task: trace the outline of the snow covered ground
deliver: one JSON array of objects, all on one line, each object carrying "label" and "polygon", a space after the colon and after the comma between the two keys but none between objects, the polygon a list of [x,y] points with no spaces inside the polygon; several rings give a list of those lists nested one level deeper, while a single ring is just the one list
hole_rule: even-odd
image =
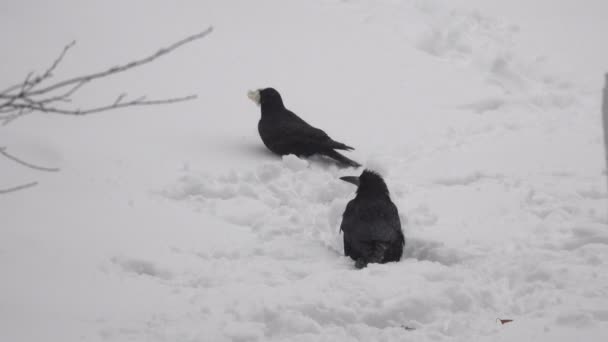
[{"label": "snow covered ground", "polygon": [[[193,1],[25,1],[0,3],[0,34],[3,44],[0,88],[20,80],[33,68],[44,69],[66,43],[75,38],[79,42],[57,72],[57,77],[67,77],[112,66],[154,52],[157,48],[213,25],[214,34],[138,70],[82,88],[78,104],[107,103],[124,91],[158,97],[199,93],[197,101],[168,106],[136,108],[79,118],[32,114],[0,128],[0,144],[29,162],[61,168],[61,173],[36,173],[0,157],[0,189],[37,179],[38,187],[0,196],[0,341],[574,341],[604,341],[608,334],[608,214],[600,104],[602,73],[608,69],[608,50],[600,34],[608,29],[600,14],[606,13],[604,1],[513,1],[492,4],[481,0],[435,1]],[[335,138],[358,148],[348,156],[384,174],[405,226],[406,250],[402,262],[354,270],[353,261],[343,256],[339,226],[344,208],[355,189],[337,178],[361,171],[339,168],[320,159],[277,158],[265,150],[256,132],[259,109],[246,98],[247,89],[276,86],[288,107]],[[514,320],[502,326],[496,318]]]}]

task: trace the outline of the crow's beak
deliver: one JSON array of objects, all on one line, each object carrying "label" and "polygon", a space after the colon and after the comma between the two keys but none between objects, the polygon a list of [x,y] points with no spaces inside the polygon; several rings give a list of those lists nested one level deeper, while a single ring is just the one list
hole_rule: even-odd
[{"label": "crow's beak", "polygon": [[360,183],[359,178],[358,176],[344,176],[346,177],[341,177],[340,179],[347,182],[351,183],[357,186],[359,186]]},{"label": "crow's beak", "polygon": [[247,94],[248,98],[252,100],[254,102],[259,106],[260,104],[260,91],[258,90],[249,90]]}]

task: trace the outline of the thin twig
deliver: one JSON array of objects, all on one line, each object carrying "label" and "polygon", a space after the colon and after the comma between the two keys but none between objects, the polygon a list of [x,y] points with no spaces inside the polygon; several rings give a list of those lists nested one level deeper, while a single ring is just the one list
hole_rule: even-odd
[{"label": "thin twig", "polygon": [[26,89],[26,88],[30,82],[30,80],[33,74],[33,72],[29,72],[21,87],[21,89],[19,95],[23,95]]},{"label": "thin twig", "polygon": [[9,113],[11,113],[15,111],[15,108],[11,107],[4,108],[4,105],[0,105],[0,114]]},{"label": "thin twig", "polygon": [[[33,72],[28,73],[24,81],[0,91],[0,124],[7,125],[18,118],[33,112],[40,112],[70,115],[84,115],[131,106],[139,106],[168,104],[196,99],[196,95],[153,100],[147,100],[146,96],[141,96],[129,101],[125,101],[126,93],[120,94],[112,104],[84,109],[61,108],[58,103],[71,102],[73,95],[90,81],[126,71],[151,62],[162,56],[167,54],[188,43],[205,37],[213,31],[213,26],[203,31],[188,37],[159,50],[155,53],[144,58],[108,69],[103,71],[73,78],[58,82],[41,89],[34,89],[43,82],[53,77],[53,73],[64,59],[69,50],[75,45],[74,41],[64,47],[61,53],[45,71],[42,75],[34,76]],[[6,152],[6,147],[0,147],[0,155],[21,165],[36,170],[50,172],[58,172],[60,168],[52,168],[35,165]],[[0,194],[16,191],[38,185],[37,181],[6,189],[0,189]]]},{"label": "thin twig", "polygon": [[112,104],[89,108],[64,108],[57,103],[70,103],[73,95],[85,85],[94,80],[126,71],[151,62],[190,42],[203,38],[213,31],[213,26],[203,31],[185,38],[164,48],[159,49],[156,53],[140,59],[99,72],[73,78],[62,81],[40,89],[34,89],[44,81],[53,77],[53,73],[63,60],[69,50],[74,46],[75,42],[66,45],[60,54],[42,75],[33,77],[33,73],[29,73],[23,82],[8,88],[0,93],[0,99],[5,102],[0,102],[0,123],[5,125],[24,115],[34,111],[70,115],[85,115],[131,106],[171,104],[195,99],[196,95],[151,100],[147,100],[144,95],[133,100],[125,101],[126,93],[120,94]]},{"label": "thin twig", "polygon": [[22,165],[36,170],[50,172],[56,172],[60,170],[59,168],[53,168],[38,166],[24,161],[17,157],[6,152],[6,147],[0,147],[0,154],[4,155],[7,158],[14,161],[15,162]]},{"label": "thin twig", "polygon": [[9,124],[13,121],[25,115],[29,114],[33,112],[34,111],[30,109],[26,109],[22,108],[16,113],[0,117],[0,121],[2,126],[5,126]]},{"label": "thin twig", "polygon": [[60,95],[45,99],[39,100],[35,100],[35,102],[45,103],[49,103],[57,101],[70,102],[70,96],[71,96],[82,87],[88,83],[88,81],[83,81],[78,83],[70,89],[65,93]]},{"label": "thin twig", "polygon": [[4,194],[21,190],[35,186],[39,183],[37,182],[33,182],[29,183],[17,186],[10,188],[4,189],[0,189],[0,194]]},{"label": "thin twig", "polygon": [[[10,109],[13,103],[19,99],[23,98],[25,96],[28,83],[33,74],[33,72],[29,72],[26,77],[25,79],[20,86],[18,84],[16,89],[20,88],[19,94],[11,95],[8,97],[8,101],[0,105],[0,108],[9,107],[9,110]],[[4,96],[4,93],[1,93],[0,96]]]},{"label": "thin twig", "polygon": [[69,115],[87,115],[120,108],[132,106],[139,106],[156,105],[169,104],[191,100],[197,98],[197,94],[183,97],[166,99],[144,101],[145,97],[141,97],[135,100],[127,102],[117,103],[110,105],[87,109],[65,109],[53,107],[48,107],[41,103],[33,103],[14,106],[17,108],[39,111],[47,113],[51,113]]},{"label": "thin twig", "polygon": [[114,103],[114,105],[118,105],[127,95],[126,93],[121,93],[123,94],[120,94],[117,98]]},{"label": "thin twig", "polygon": [[60,54],[55,60],[51,66],[51,67],[47,69],[45,73],[43,74],[42,79],[45,79],[52,76],[52,74],[57,67],[61,62],[67,53],[69,49],[71,49],[76,43],[76,41],[73,41],[66,45]]},{"label": "thin twig", "polygon": [[30,82],[30,79],[33,73],[30,73],[27,78],[26,81],[21,84],[14,85],[6,89],[0,93],[0,95],[4,95],[13,91],[21,87],[23,92],[26,87],[32,88],[46,79],[51,78],[53,72],[61,62],[65,56],[69,49],[71,49],[77,42],[73,41],[65,46],[60,54],[54,61],[50,67],[46,70],[42,76],[37,76],[34,80]]},{"label": "thin twig", "polygon": [[49,92],[56,89],[84,81],[89,81],[107,76],[149,63],[162,56],[167,54],[184,45],[195,40],[203,38],[213,31],[213,27],[209,27],[204,31],[181,40],[173,44],[168,47],[159,49],[155,54],[149,56],[120,66],[116,66],[104,71],[74,78],[63,81],[42,89],[31,92],[30,95],[37,95]]}]

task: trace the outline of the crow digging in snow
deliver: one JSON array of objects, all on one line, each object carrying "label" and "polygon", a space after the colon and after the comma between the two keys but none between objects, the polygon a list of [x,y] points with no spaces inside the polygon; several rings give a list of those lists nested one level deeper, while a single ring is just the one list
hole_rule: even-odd
[{"label": "crow digging in snow", "polygon": [[389,197],[389,192],[386,184],[380,175],[372,171],[364,170],[359,177],[355,176],[340,177],[340,179],[358,186],[356,197],[349,202],[344,213],[340,229],[344,234],[344,254],[356,261],[355,266],[360,269],[366,267],[368,263],[383,263],[395,261],[399,261],[402,255],[405,239],[402,230],[398,210]]},{"label": "crow digging in snow", "polygon": [[293,154],[299,156],[308,157],[315,154],[323,155],[331,158],[343,165],[359,168],[360,164],[335,151],[338,150],[353,150],[353,148],[330,138],[323,130],[313,127],[285,107],[279,92],[272,88],[266,88],[248,92],[248,97],[261,106],[261,118],[258,124],[258,130],[263,142],[269,150],[276,154],[281,155]]}]

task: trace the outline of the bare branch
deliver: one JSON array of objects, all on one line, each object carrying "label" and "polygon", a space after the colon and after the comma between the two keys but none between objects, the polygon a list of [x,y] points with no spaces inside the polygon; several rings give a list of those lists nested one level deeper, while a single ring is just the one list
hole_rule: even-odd
[{"label": "bare branch", "polygon": [[[0,104],[0,109],[2,109],[6,107],[9,107],[9,109],[14,102],[23,97],[26,91],[28,85],[33,74],[33,72],[29,72],[26,77],[24,81],[22,82],[20,86],[18,84],[15,89],[21,88],[20,89],[19,93],[15,95],[11,95],[5,103]],[[0,97],[4,96],[4,93],[0,93]]]},{"label": "bare branch", "polygon": [[127,95],[126,93],[121,93],[123,94],[120,94],[117,98],[114,103],[114,105],[118,105]]},{"label": "bare branch", "polygon": [[22,84],[20,94],[22,94],[24,93],[26,88],[30,82],[30,80],[33,74],[33,72],[29,72],[26,78]]},{"label": "bare branch", "polygon": [[4,189],[0,189],[0,194],[6,194],[11,192],[15,192],[21,190],[35,186],[39,183],[37,182],[33,182],[29,183],[17,186],[10,188]]},{"label": "bare branch", "polygon": [[6,99],[10,99],[14,97],[14,95],[9,95],[9,93],[23,86],[23,83],[20,83],[9,87],[4,90],[0,91],[0,98]]},{"label": "bare branch", "polygon": [[89,82],[87,81],[83,81],[78,83],[70,89],[65,93],[58,96],[52,97],[47,99],[39,100],[36,102],[44,103],[48,103],[56,101],[70,102],[70,97],[77,91],[86,84]]},{"label": "bare branch", "polygon": [[15,107],[14,109],[11,105],[11,103],[8,103],[4,104],[0,104],[0,114],[5,113],[11,113],[15,111]]},{"label": "bare branch", "polygon": [[30,82],[30,79],[33,73],[28,74],[26,81],[21,84],[15,85],[8,88],[1,92],[0,93],[0,97],[6,96],[6,94],[11,92],[21,87],[21,92],[23,93],[26,87],[32,88],[46,79],[52,77],[52,73],[57,67],[61,62],[70,48],[74,46],[76,42],[72,40],[72,42],[65,46],[60,54],[54,61],[52,65],[46,70],[42,76],[37,76],[34,80]]},{"label": "bare branch", "polygon": [[45,78],[51,77],[53,72],[61,62],[67,53],[69,49],[71,49],[76,43],[76,41],[72,41],[67,45],[64,48],[61,53],[56,59],[53,63],[50,68],[48,68],[44,74],[43,73],[42,79],[47,79]]},{"label": "bare branch", "polygon": [[63,60],[69,50],[74,46],[75,42],[66,45],[60,54],[42,75],[33,77],[33,73],[29,73],[23,82],[8,88],[0,93],[0,109],[0,123],[6,125],[18,118],[35,111],[39,112],[72,115],[85,115],[131,106],[170,104],[196,99],[195,95],[152,100],[148,100],[143,96],[130,101],[125,101],[126,93],[120,94],[112,104],[89,108],[65,108],[56,104],[61,103],[70,103],[73,95],[85,85],[94,80],[126,71],[149,63],[165,55],[186,44],[205,37],[213,31],[213,26],[203,31],[185,38],[164,48],[159,49],[156,53],[140,59],[99,72],[73,78],[62,81],[40,89],[34,89],[44,81],[53,77],[53,73]]},{"label": "bare branch", "polygon": [[10,114],[2,116],[0,116],[0,121],[2,126],[5,126],[9,124],[16,119],[33,112],[33,111],[34,110],[21,108],[15,114],[14,111]]},{"label": "bare branch", "polygon": [[60,170],[59,168],[53,168],[38,166],[24,161],[15,156],[12,155],[7,152],[6,151],[6,147],[0,147],[0,154],[1,154],[5,157],[17,163],[32,169],[49,172],[56,172]]},{"label": "bare branch", "polygon": [[33,92],[29,95],[37,95],[49,92],[56,89],[84,81],[89,81],[107,76],[113,74],[122,72],[129,69],[149,63],[160,57],[169,53],[183,45],[198,39],[202,39],[213,31],[213,27],[209,27],[204,31],[181,40],[173,44],[168,47],[159,49],[155,54],[149,56],[120,66],[116,66],[104,71],[74,78],[63,81],[42,89]]},{"label": "bare branch", "polygon": [[[24,81],[0,91],[0,125],[6,125],[23,116],[35,112],[53,113],[68,115],[84,115],[133,106],[159,105],[176,103],[195,99],[197,95],[151,100],[147,100],[146,96],[141,96],[126,102],[127,93],[120,94],[112,104],[83,109],[63,108],[57,104],[71,102],[73,95],[91,81],[116,74],[150,63],[184,45],[207,36],[214,30],[212,26],[203,31],[180,40],[167,47],[159,49],[153,54],[143,58],[99,72],[76,77],[55,83],[40,89],[36,89],[43,82],[52,78],[54,72],[64,59],[69,50],[75,45],[74,41],[64,47],[61,53],[45,71],[42,75],[34,76],[33,72],[28,73]],[[21,165],[35,170],[49,172],[56,172],[61,169],[40,166],[27,162],[7,152],[5,147],[0,147],[0,155]],[[0,194],[17,191],[37,185],[37,181],[6,189],[0,189]]]},{"label": "bare branch", "polygon": [[141,106],[156,105],[169,104],[192,100],[198,97],[195,95],[190,95],[190,96],[175,98],[156,100],[152,100],[144,101],[145,97],[141,97],[135,100],[127,102],[120,102],[109,105],[86,109],[65,109],[45,106],[43,103],[35,103],[20,105],[16,108],[31,110],[32,111],[39,111],[47,113],[51,113],[69,115],[76,115],[76,116],[92,114],[110,110],[133,106]]}]

